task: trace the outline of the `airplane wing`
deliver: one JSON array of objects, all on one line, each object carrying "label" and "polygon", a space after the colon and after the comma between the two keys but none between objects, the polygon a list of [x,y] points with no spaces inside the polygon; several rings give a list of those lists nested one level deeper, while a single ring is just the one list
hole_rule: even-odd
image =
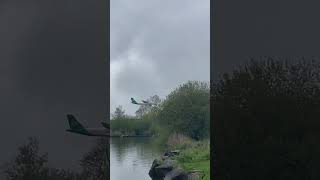
[{"label": "airplane wing", "polygon": [[142,100],[143,103],[150,104],[148,101]]}]

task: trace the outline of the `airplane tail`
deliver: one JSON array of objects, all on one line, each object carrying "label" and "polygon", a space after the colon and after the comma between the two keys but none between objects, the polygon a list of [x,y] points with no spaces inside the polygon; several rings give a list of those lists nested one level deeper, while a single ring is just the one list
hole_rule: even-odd
[{"label": "airplane tail", "polygon": [[101,122],[102,126],[107,129],[110,129],[110,124],[106,122]]},{"label": "airplane tail", "polygon": [[131,102],[134,104],[139,104],[132,98],[131,97]]},{"label": "airplane tail", "polygon": [[70,129],[70,130],[75,131],[82,133],[87,133],[87,131],[76,119],[73,115],[69,114],[67,116]]}]

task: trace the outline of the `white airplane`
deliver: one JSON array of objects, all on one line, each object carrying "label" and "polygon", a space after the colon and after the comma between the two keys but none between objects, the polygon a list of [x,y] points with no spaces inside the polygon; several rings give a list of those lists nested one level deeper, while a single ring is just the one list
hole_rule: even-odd
[{"label": "white airplane", "polygon": [[110,124],[105,122],[101,122],[103,128],[86,128],[79,123],[73,115],[69,114],[68,113],[67,117],[69,125],[70,128],[66,130],[66,131],[79,134],[90,136],[104,136],[109,137],[110,135]]},{"label": "white airplane", "polygon": [[143,100],[142,99],[142,103],[138,103],[134,98],[131,98],[131,102],[132,104],[141,105],[146,105],[151,106],[156,104],[152,103],[151,103],[147,101]]}]

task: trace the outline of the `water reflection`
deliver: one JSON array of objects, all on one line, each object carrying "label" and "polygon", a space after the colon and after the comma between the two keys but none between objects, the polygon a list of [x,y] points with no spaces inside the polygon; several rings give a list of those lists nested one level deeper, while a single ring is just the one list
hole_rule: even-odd
[{"label": "water reflection", "polygon": [[151,179],[148,174],[150,168],[154,159],[159,157],[162,151],[161,149],[153,144],[154,138],[144,138],[138,137],[140,138],[111,138],[110,145],[110,157],[111,165],[110,174],[111,180],[120,180],[124,179],[137,180],[147,180]]}]

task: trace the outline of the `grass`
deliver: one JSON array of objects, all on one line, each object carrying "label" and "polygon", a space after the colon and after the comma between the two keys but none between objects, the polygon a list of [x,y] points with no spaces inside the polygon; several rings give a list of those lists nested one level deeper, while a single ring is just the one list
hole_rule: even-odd
[{"label": "grass", "polygon": [[208,140],[204,140],[206,141],[193,141],[192,143],[188,142],[188,146],[179,144],[175,144],[177,145],[173,147],[181,150],[181,151],[180,155],[175,158],[177,161],[179,166],[184,169],[188,171],[199,171],[203,174],[203,178],[202,176],[201,180],[209,180],[210,178],[210,145]]},{"label": "grass", "polygon": [[210,180],[210,160],[206,160],[202,161],[199,161],[187,163],[182,163],[181,167],[186,170],[189,171],[195,170],[199,170],[205,175],[202,178],[202,180]]}]

